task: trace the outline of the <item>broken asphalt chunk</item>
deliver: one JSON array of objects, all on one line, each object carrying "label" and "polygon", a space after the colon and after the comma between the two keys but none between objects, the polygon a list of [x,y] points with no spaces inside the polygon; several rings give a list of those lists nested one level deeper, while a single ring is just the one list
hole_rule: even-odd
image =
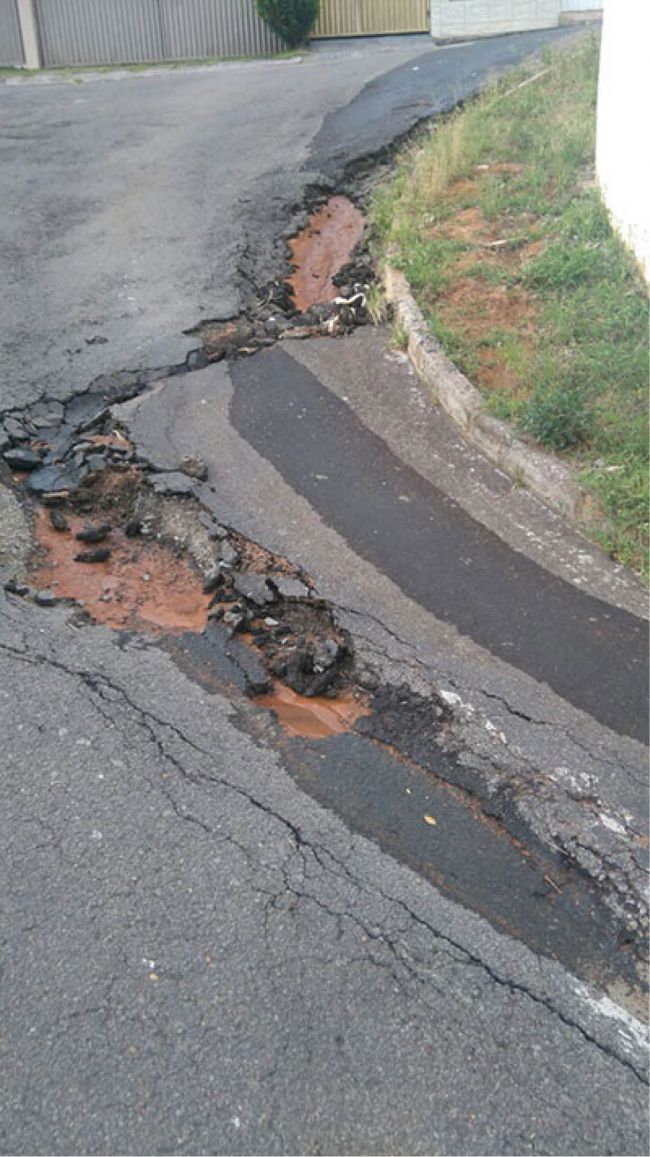
[{"label": "broken asphalt chunk", "polygon": [[112,528],[109,523],[103,523],[95,526],[89,525],[84,527],[76,533],[75,537],[78,541],[88,543],[98,543],[103,541],[107,536]]},{"label": "broken asphalt chunk", "polygon": [[11,470],[31,472],[42,466],[42,458],[40,454],[26,447],[18,447],[4,451],[4,459]]},{"label": "broken asphalt chunk", "polygon": [[65,517],[61,511],[55,507],[49,510],[49,519],[50,523],[55,530],[62,532],[68,529],[68,523]]},{"label": "broken asphalt chunk", "polygon": [[270,588],[264,575],[253,573],[240,573],[235,576],[233,582],[234,587],[238,594],[242,596],[255,605],[261,607],[275,601],[275,596]]},{"label": "broken asphalt chunk", "polygon": [[310,590],[308,586],[299,580],[294,578],[278,575],[270,577],[269,582],[282,598],[290,599],[299,598],[306,598],[310,596]]},{"label": "broken asphalt chunk", "polygon": [[27,584],[19,582],[13,578],[8,580],[4,584],[4,590],[8,593],[17,595],[21,597],[24,597],[31,593],[31,588]]},{"label": "broken asphalt chunk", "polygon": [[111,552],[109,548],[105,547],[101,547],[87,551],[82,551],[74,556],[75,561],[88,564],[98,563],[106,561],[110,556]]},{"label": "broken asphalt chunk", "polygon": [[87,474],[87,470],[83,467],[77,467],[71,464],[61,466],[47,465],[33,471],[27,481],[27,488],[37,494],[57,493],[77,489]]},{"label": "broken asphalt chunk", "polygon": [[34,602],[41,607],[51,607],[56,605],[58,601],[57,596],[50,590],[40,590],[35,592],[34,597]]},{"label": "broken asphalt chunk", "polygon": [[4,418],[3,423],[3,427],[8,438],[15,442],[27,441],[28,435],[22,423],[15,417],[9,416]]},{"label": "broken asphalt chunk", "polygon": [[151,484],[155,493],[162,496],[190,496],[194,494],[195,490],[195,484],[186,474],[179,472],[170,472],[153,476],[151,480]]}]

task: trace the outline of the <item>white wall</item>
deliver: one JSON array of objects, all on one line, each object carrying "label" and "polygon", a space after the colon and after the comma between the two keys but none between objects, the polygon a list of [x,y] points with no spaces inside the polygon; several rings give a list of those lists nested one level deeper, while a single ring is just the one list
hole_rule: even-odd
[{"label": "white wall", "polygon": [[563,0],[431,0],[431,34],[437,38],[458,38],[495,35],[509,32],[551,27],[558,24]]},{"label": "white wall", "polygon": [[599,84],[597,139],[597,171],[603,193],[614,223],[636,254],[650,281],[650,156],[648,126],[650,110],[650,5],[647,0],[605,0]]},{"label": "white wall", "polygon": [[573,16],[584,19],[590,13],[599,12],[603,0],[431,0],[431,33],[434,38],[451,39],[494,35],[556,26],[562,17],[569,19]]}]

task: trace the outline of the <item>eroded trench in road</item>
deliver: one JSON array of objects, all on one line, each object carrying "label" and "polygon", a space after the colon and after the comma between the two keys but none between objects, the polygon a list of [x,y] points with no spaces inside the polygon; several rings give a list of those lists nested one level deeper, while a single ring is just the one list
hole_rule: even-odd
[{"label": "eroded trench in road", "polygon": [[185,673],[209,689],[237,698],[244,728],[274,742],[288,770],[307,791],[449,894],[540,953],[557,958],[587,980],[595,980],[636,1013],[646,1009],[640,976],[645,931],[636,909],[613,905],[598,884],[561,850],[544,845],[521,820],[507,792],[495,797],[463,757],[461,730],[453,706],[434,690],[425,698],[407,686],[384,686],[376,669],[356,661],[353,637],[341,627],[336,607],[321,598],[309,574],[217,521],[200,499],[208,468],[199,457],[183,459],[177,472],[158,472],[142,457],[113,413],[113,406],[144,391],[149,385],[225,358],[247,356],[274,343],[320,336],[340,337],[369,320],[368,293],[374,279],[360,208],[345,197],[317,195],[304,229],[288,241],[286,271],[254,295],[238,317],[202,323],[195,331],[201,346],[184,365],[102,378],[64,405],[46,398],[28,409],[3,415],[4,460],[33,515],[34,549],[29,571],[6,585],[9,593],[47,607],[68,601],[78,622],[102,624],[118,631],[152,634]]}]

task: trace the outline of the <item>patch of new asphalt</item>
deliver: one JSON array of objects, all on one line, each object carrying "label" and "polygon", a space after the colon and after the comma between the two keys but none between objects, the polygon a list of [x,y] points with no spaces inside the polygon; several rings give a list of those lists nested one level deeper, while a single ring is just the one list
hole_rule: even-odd
[{"label": "patch of new asphalt", "polygon": [[391,453],[385,443],[361,424],[346,404],[327,390],[313,374],[278,347],[237,363],[230,370],[235,389],[230,412],[233,425],[354,549],[390,578],[408,596],[495,655],[527,673],[616,732],[647,742],[647,625],[640,619],[577,590],[517,553],[465,513],[463,509]]},{"label": "patch of new asphalt", "polygon": [[367,83],[357,97],[326,118],[310,149],[310,163],[333,180],[340,180],[352,158],[382,157],[389,142],[407,134],[418,121],[447,112],[480,91],[490,79],[514,67],[524,58],[538,51],[545,45],[559,44],[576,33],[567,27],[495,37],[454,46],[418,57],[416,62],[399,66],[390,73]]}]

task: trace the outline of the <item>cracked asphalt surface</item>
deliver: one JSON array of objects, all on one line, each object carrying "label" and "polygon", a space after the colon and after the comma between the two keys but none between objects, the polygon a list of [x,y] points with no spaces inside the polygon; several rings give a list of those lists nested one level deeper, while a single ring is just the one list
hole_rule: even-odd
[{"label": "cracked asphalt surface", "polygon": [[[435,409],[384,331],[365,329],[338,341],[318,339],[161,381],[114,411],[155,471],[176,471],[184,455],[201,455],[209,471],[194,493],[219,520],[305,569],[354,641],[358,669],[375,671],[383,688],[406,687],[411,706],[441,693],[452,706],[445,738],[449,784],[435,730],[407,715],[380,713],[357,734],[313,744],[285,739],[270,715],[247,698],[241,673],[224,661],[204,683],[193,676],[184,645],[88,626],[66,606],[44,608],[0,591],[1,818],[4,870],[1,1148],[5,1153],[646,1153],[647,1055],[639,981],[621,930],[638,934],[647,843],[647,756],[638,727],[643,663],[633,661],[646,599],[638,583],[481,459]],[[7,211],[0,240],[8,267],[2,408],[25,406],[41,396],[70,398],[101,374],[181,362],[194,343],[182,330],[239,309],[249,284],[273,276],[309,183],[338,183],[349,163],[381,152],[424,115],[446,107],[510,61],[561,35],[553,32],[436,51],[424,38],[324,47],[308,59],[1,89],[6,115],[0,185]],[[424,576],[409,588],[389,555],[408,553],[396,535],[378,551],[366,547],[372,527],[363,493],[356,496],[367,526],[343,524],[346,503],[321,500],[326,465],[312,462],[296,427],[314,418],[343,482],[347,447],[379,485],[387,462],[416,484],[437,514],[476,525],[476,538],[542,591],[518,610],[544,615],[546,591],[559,589],[578,620],[596,606],[615,647],[625,635],[619,684],[610,685],[612,658],[574,654],[568,683],[508,652],[430,596]],[[0,572],[19,574],[29,522],[1,477]],[[292,382],[319,394],[276,430],[273,409],[249,404],[271,359],[262,383],[289,416]],[[566,894],[524,883],[551,862]],[[592,698],[571,687],[588,668]],[[438,808],[438,826],[422,823],[424,808]],[[459,801],[470,795],[477,811],[463,818]],[[534,864],[518,871],[517,845]]]},{"label": "cracked asphalt surface", "polygon": [[[12,605],[3,613],[3,684],[30,706],[27,719],[6,729],[3,817],[10,833],[11,871],[6,897],[12,932],[5,951],[4,1143],[7,1151],[34,1152],[559,1152],[641,1152],[645,1098],[642,1049],[625,1016],[604,1009],[559,968],[493,933],[480,919],[452,904],[297,791],[263,737],[255,745],[241,732],[233,706],[179,679],[168,658],[152,645],[119,647],[105,630],[73,631],[64,612],[50,614],[46,633],[22,605]],[[29,782],[21,754],[29,750]]]}]

